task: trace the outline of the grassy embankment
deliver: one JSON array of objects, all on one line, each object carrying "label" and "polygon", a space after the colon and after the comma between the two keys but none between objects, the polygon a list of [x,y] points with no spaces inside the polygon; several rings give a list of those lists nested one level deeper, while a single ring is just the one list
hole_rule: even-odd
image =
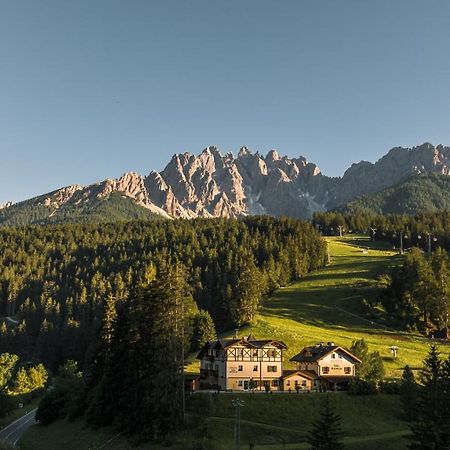
[{"label": "grassy embankment", "polygon": [[[305,439],[321,402],[326,394],[293,394],[244,394],[240,396],[246,405],[241,408],[241,449],[247,449],[250,442],[255,444],[254,450],[292,450],[308,448]],[[406,442],[404,435],[408,433],[408,426],[400,418],[399,397],[382,395],[365,397],[351,397],[344,393],[332,394],[339,414],[343,417],[344,440],[347,449],[359,449],[374,450],[382,447],[386,450],[400,450],[405,448]],[[188,450],[192,448],[193,436],[179,435],[171,438],[174,446],[145,444],[136,448],[110,429],[93,430],[86,427],[79,421],[72,423],[59,421],[48,427],[33,426],[20,441],[20,449],[25,450],[86,450],[90,449],[133,450],[172,448],[178,450]],[[216,450],[228,450],[233,448],[234,412],[230,401],[237,395],[222,394],[214,397],[214,415],[209,419],[205,433],[209,438],[210,448]]]}]

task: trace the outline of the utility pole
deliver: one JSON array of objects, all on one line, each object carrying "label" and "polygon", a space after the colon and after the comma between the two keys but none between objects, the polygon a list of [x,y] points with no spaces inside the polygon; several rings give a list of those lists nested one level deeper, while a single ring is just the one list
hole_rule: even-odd
[{"label": "utility pole", "polygon": [[[403,231],[401,231],[399,232],[400,242],[400,253],[402,256],[404,252],[403,251]],[[395,231],[392,237],[394,238],[396,237],[396,233]],[[407,236],[404,237],[407,238]]]},{"label": "utility pole", "polygon": [[344,227],[342,225],[338,225],[339,232],[339,236],[342,237],[342,232]]},{"label": "utility pole", "polygon": [[428,246],[428,254],[431,255],[432,246],[431,248],[432,241],[433,239],[433,242],[436,242],[437,240],[436,236],[435,238],[434,236],[432,240],[432,233],[428,233],[427,231]]},{"label": "utility pole", "polygon": [[377,229],[375,228],[369,227],[370,231],[371,229],[372,235],[372,241],[375,241],[375,236]]},{"label": "utility pole", "polygon": [[235,427],[234,431],[235,443],[235,450],[240,450],[240,409],[243,405],[244,407],[244,402],[241,400],[237,398],[237,399],[232,400],[232,405],[235,407],[236,411]]}]

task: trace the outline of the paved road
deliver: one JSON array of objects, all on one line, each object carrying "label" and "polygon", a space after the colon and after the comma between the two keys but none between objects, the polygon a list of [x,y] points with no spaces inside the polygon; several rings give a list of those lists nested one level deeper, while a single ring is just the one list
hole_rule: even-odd
[{"label": "paved road", "polygon": [[0,430],[0,440],[3,440],[13,445],[15,445],[25,432],[28,428],[35,424],[35,416],[37,409],[33,409],[33,410],[8,425],[4,428]]}]

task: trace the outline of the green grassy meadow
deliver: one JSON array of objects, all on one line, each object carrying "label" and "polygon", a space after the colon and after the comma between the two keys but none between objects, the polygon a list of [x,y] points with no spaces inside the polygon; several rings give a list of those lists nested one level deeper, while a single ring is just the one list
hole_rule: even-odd
[{"label": "green grassy meadow", "polygon": [[[332,341],[341,346],[350,347],[353,340],[363,338],[367,341],[370,351],[379,351],[384,361],[388,377],[400,377],[403,368],[407,364],[414,368],[419,368],[427,352],[431,340],[417,334],[412,334],[390,328],[383,315],[369,320],[361,314],[359,305],[362,298],[370,298],[379,295],[376,278],[402,262],[401,258],[383,243],[372,243],[365,235],[339,238],[327,238],[331,263],[324,268],[309,275],[287,287],[277,290],[272,297],[263,301],[262,306],[254,324],[241,330],[242,334],[252,334],[261,339],[272,338],[284,341],[287,345],[286,361],[305,346],[321,342]],[[439,346],[443,355],[450,354],[450,346],[440,342]],[[399,349],[398,357],[394,360],[389,349],[393,345],[397,345]],[[291,365],[287,361],[286,368]]]}]

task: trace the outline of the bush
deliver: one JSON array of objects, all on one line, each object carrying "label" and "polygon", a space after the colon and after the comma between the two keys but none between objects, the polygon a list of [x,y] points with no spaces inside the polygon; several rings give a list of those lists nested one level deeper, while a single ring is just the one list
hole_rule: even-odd
[{"label": "bush", "polygon": [[6,416],[7,415],[11,413],[15,408],[17,404],[17,403],[13,398],[2,393],[0,393],[0,417]]},{"label": "bush", "polygon": [[48,393],[40,402],[38,408],[36,415],[36,420],[40,422],[43,425],[48,425],[54,421],[60,418],[64,418],[66,414],[66,397],[65,393],[59,390],[55,389]]},{"label": "bush", "polygon": [[349,391],[348,391],[350,395],[372,395],[377,393],[376,385],[373,383],[368,382],[360,379],[358,378],[354,378],[356,379],[351,380],[349,384]]}]

